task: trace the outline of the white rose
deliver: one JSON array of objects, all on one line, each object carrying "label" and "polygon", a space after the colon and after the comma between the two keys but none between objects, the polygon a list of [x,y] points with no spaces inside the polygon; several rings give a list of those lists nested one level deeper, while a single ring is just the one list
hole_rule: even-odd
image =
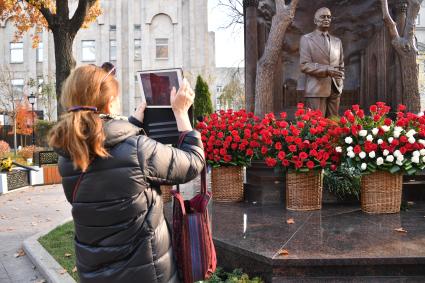
[{"label": "white rose", "polygon": [[389,143],[392,143],[394,139],[393,137],[389,137],[388,140]]},{"label": "white rose", "polygon": [[347,153],[347,156],[350,158],[355,158],[355,153],[352,151],[351,151]]},{"label": "white rose", "polygon": [[385,125],[381,127],[384,132],[388,132],[390,129],[390,127]]},{"label": "white rose", "polygon": [[410,138],[411,137],[413,137],[416,133],[416,131],[412,129],[410,130],[406,133],[406,136]]},{"label": "white rose", "polygon": [[350,146],[347,148],[347,152],[349,152],[353,151],[353,147],[351,146]]},{"label": "white rose", "polygon": [[422,162],[425,163],[425,156],[423,157],[422,158]]},{"label": "white rose", "polygon": [[372,130],[372,134],[376,136],[378,134],[379,130],[378,128],[373,128]]},{"label": "white rose", "polygon": [[399,150],[395,150],[397,151],[394,151],[393,155],[397,158],[398,156],[402,155],[400,151]]},{"label": "white rose", "polygon": [[364,159],[366,157],[366,153],[362,151],[362,152],[359,153],[359,157],[362,159]]},{"label": "white rose", "polygon": [[386,161],[389,162],[391,162],[391,164],[394,160],[394,156],[393,155],[389,155],[386,157]]},{"label": "white rose", "polygon": [[364,137],[367,135],[367,130],[360,130],[359,132],[359,136]]},{"label": "white rose", "polygon": [[366,140],[370,142],[374,141],[373,140],[373,136],[369,134],[368,136],[367,134]]},{"label": "white rose", "polygon": [[376,164],[379,166],[383,164],[384,162],[384,161],[382,157],[378,157],[380,158],[377,158]]},{"label": "white rose", "polygon": [[418,156],[419,157],[420,156],[420,152],[419,151],[415,151],[411,154],[414,156]]},{"label": "white rose", "polygon": [[362,163],[361,166],[361,167],[362,170],[366,170],[367,168],[367,164],[366,163]]},{"label": "white rose", "polygon": [[353,140],[351,137],[346,137],[345,139],[345,143],[350,144],[354,141]]},{"label": "white rose", "polygon": [[394,138],[399,138],[401,134],[401,132],[396,131],[395,130],[393,134]]},{"label": "white rose", "polygon": [[390,153],[386,148],[383,152],[383,155],[386,156]]},{"label": "white rose", "polygon": [[399,155],[398,157],[397,155],[397,160],[401,162],[402,161],[404,160],[404,156],[403,155]]},{"label": "white rose", "polygon": [[421,112],[417,115],[420,117],[424,116],[424,112]]},{"label": "white rose", "polygon": [[403,164],[403,162],[399,160],[397,160],[396,163],[397,165],[402,166]]},{"label": "white rose", "polygon": [[425,145],[425,140],[419,139],[418,141],[420,144]]},{"label": "white rose", "polygon": [[394,132],[400,132],[400,134],[403,130],[403,128],[399,126],[397,126],[394,128]]},{"label": "white rose", "polygon": [[416,140],[415,139],[413,136],[409,138],[408,141],[410,144],[414,144]]},{"label": "white rose", "polygon": [[342,152],[342,148],[339,146],[338,145],[335,149],[336,152],[341,153]]},{"label": "white rose", "polygon": [[376,154],[374,151],[370,151],[372,152],[369,152],[369,157],[371,158],[375,158]]},{"label": "white rose", "polygon": [[379,145],[383,143],[383,140],[381,139],[380,138],[377,142]]},{"label": "white rose", "polygon": [[412,162],[418,164],[420,162],[419,157],[420,156],[413,156],[411,159]]},{"label": "white rose", "polygon": [[425,156],[425,149],[421,149],[420,151],[420,155],[423,156]]}]

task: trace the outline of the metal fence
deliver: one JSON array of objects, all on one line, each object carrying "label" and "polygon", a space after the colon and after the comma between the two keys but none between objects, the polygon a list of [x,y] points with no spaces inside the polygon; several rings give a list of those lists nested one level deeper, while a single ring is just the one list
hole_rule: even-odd
[{"label": "metal fence", "polygon": [[[8,125],[3,125],[5,126],[0,126],[0,140],[3,140],[7,142],[11,148],[12,149],[14,144],[13,127],[14,126]],[[22,147],[31,145],[32,143],[32,136],[30,135],[17,135],[17,147],[22,146]]]}]

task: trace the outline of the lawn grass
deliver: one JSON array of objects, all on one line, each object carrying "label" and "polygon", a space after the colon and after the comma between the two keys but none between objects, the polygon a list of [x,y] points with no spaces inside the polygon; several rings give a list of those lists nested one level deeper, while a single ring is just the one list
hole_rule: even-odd
[{"label": "lawn grass", "polygon": [[72,220],[70,222],[58,227],[39,239],[40,244],[44,247],[63,268],[73,277],[76,282],[79,282],[78,273],[73,271],[75,264],[74,237],[74,224]]}]

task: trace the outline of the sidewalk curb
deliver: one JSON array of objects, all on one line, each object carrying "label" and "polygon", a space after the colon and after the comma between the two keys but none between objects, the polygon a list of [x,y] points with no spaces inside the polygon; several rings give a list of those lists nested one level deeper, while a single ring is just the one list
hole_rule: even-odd
[{"label": "sidewalk curb", "polygon": [[38,241],[39,238],[47,234],[53,230],[57,227],[62,225],[72,220],[72,217],[63,221],[57,225],[46,231],[43,231],[32,236],[24,240],[23,244],[23,248],[30,260],[37,268],[44,277],[48,283],[77,283],[68,273],[60,274],[63,269],[59,264],[44,248]]}]

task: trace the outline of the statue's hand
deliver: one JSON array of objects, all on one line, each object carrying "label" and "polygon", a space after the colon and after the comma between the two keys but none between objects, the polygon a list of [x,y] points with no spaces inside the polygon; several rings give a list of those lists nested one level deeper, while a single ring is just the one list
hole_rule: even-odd
[{"label": "statue's hand", "polygon": [[339,70],[334,67],[328,67],[327,72],[328,76],[334,78],[339,79],[343,79],[344,77],[344,72]]}]

